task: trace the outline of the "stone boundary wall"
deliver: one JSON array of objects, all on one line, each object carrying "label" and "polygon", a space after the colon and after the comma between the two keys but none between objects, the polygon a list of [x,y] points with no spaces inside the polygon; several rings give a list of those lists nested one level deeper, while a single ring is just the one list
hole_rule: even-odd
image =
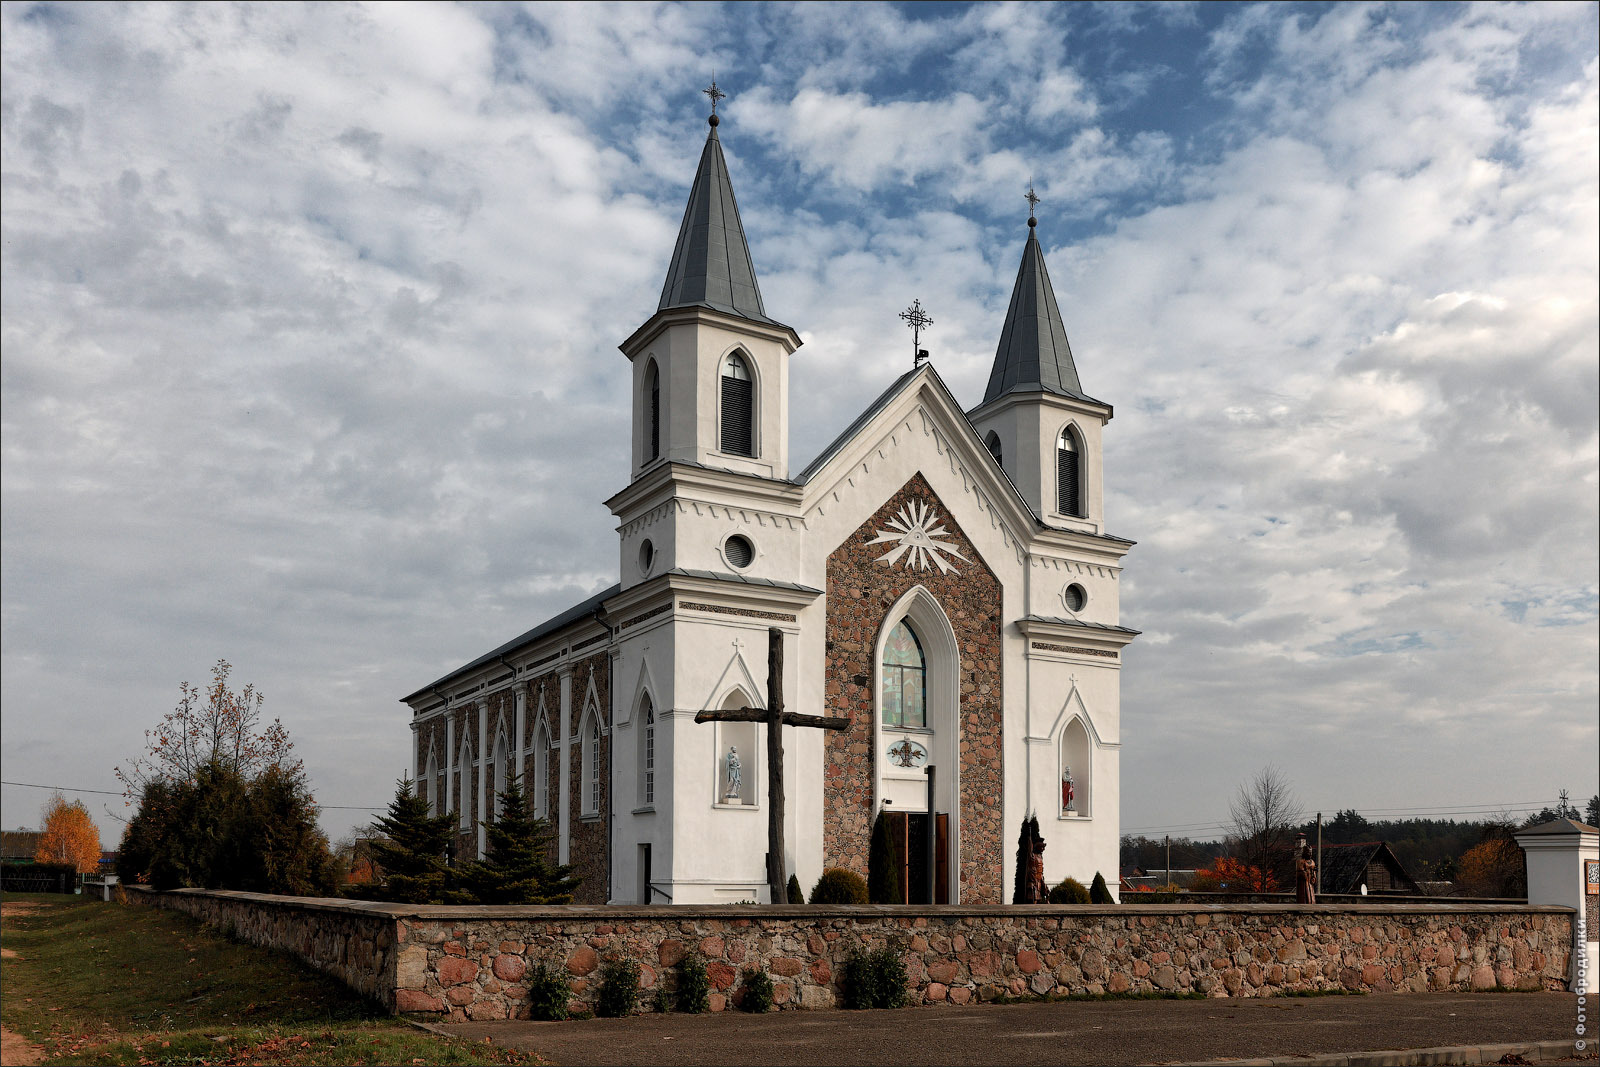
[{"label": "stone boundary wall", "polygon": [[309,965],[330,974],[358,992],[374,998],[390,1009],[395,1009],[396,933],[395,905],[351,901],[340,898],[306,898],[237,892],[186,889],[163,893],[141,886],[125,885],[128,902],[180,910],[249,943],[288,952]]},{"label": "stone boundary wall", "polygon": [[216,922],[232,921],[240,937],[291,952],[399,1011],[428,1013],[458,1021],[526,1017],[526,970],[542,961],[566,973],[574,1011],[592,1008],[603,960],[617,954],[642,966],[641,1007],[648,1010],[655,990],[687,951],[704,955],[713,985],[712,1010],[731,1006],[741,970],[759,965],[772,976],[780,1009],[836,1007],[837,975],[854,950],[898,945],[907,968],[912,1003],[961,1005],[1010,996],[1196,991],[1213,996],[1267,996],[1303,990],[1458,991],[1500,988],[1565,990],[1574,914],[1564,907],[1517,905],[1266,905],[950,906],[422,907],[185,890],[138,897]]}]

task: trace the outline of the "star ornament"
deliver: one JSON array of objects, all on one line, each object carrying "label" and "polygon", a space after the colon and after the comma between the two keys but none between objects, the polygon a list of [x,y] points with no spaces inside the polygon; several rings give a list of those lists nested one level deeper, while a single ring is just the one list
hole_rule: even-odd
[{"label": "star ornament", "polygon": [[946,554],[964,562],[971,562],[952,545],[936,539],[951,536],[939,522],[938,512],[920,500],[913,500],[900,509],[894,518],[888,520],[889,530],[880,529],[868,545],[893,543],[897,545],[876,560],[892,566],[904,559],[906,569],[929,570],[936,568],[943,574],[960,574],[945,558]]}]

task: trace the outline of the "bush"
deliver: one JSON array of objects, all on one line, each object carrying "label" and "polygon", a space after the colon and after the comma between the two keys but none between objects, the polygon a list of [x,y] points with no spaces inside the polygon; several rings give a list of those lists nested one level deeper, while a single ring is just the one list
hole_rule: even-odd
[{"label": "bush", "polygon": [[743,1011],[753,1013],[765,1013],[771,1009],[773,1002],[773,984],[771,978],[765,971],[758,968],[751,968],[743,972],[739,1005]]},{"label": "bush", "polygon": [[603,1017],[624,1017],[632,1014],[636,1005],[640,986],[640,967],[635,961],[613,957],[605,962],[601,969],[601,977],[595,1005],[596,1014]]},{"label": "bush", "polygon": [[560,971],[540,962],[529,971],[527,978],[530,1017],[535,1020],[546,1021],[565,1020],[568,1016],[568,1006],[570,990],[566,979]]},{"label": "bush", "polygon": [[846,960],[841,972],[840,982],[844,1005],[847,1009],[886,1008],[899,1008],[907,1002],[907,972],[899,950],[891,945],[871,952],[855,951]]},{"label": "bush", "polygon": [[800,904],[802,905],[806,903],[805,897],[796,875],[791,874],[788,880],[787,887],[787,902],[790,904]]},{"label": "bush", "polygon": [[1049,902],[1053,904],[1087,904],[1091,902],[1090,893],[1080,882],[1072,878],[1066,878],[1049,892]]},{"label": "bush", "polygon": [[844,868],[829,868],[822,873],[812,891],[810,899],[810,904],[869,904],[867,884],[860,876]]},{"label": "bush", "polygon": [[1090,887],[1090,902],[1096,904],[1110,904],[1115,902],[1110,892],[1105,879],[1101,873],[1097,872]]},{"label": "bush", "polygon": [[684,955],[677,966],[677,978],[674,1004],[675,1010],[682,1013],[697,1014],[707,1012],[710,1006],[709,998],[711,986],[704,957],[699,952],[689,952]]}]

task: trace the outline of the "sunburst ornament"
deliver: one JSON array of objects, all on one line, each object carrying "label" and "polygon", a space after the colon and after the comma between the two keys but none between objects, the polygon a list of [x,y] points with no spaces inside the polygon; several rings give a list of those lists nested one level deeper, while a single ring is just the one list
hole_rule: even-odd
[{"label": "sunburst ornament", "polygon": [[936,539],[951,536],[939,522],[938,512],[921,500],[913,500],[901,507],[894,518],[888,520],[888,530],[879,530],[877,535],[868,545],[895,543],[896,547],[877,558],[879,562],[885,562],[892,566],[904,559],[907,569],[932,570],[935,566],[942,574],[960,574],[944,557],[944,553],[964,562],[970,562],[952,545]]}]

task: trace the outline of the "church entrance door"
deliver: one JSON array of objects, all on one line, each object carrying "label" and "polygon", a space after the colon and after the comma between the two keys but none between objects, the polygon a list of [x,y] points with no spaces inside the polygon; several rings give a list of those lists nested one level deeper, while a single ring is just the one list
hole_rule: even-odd
[{"label": "church entrance door", "polygon": [[[903,904],[929,904],[928,839],[930,817],[927,813],[886,812],[886,825],[900,864],[900,882]],[[938,904],[949,904],[949,871],[948,864],[949,814],[940,813],[931,817],[935,828],[934,857]]]}]

